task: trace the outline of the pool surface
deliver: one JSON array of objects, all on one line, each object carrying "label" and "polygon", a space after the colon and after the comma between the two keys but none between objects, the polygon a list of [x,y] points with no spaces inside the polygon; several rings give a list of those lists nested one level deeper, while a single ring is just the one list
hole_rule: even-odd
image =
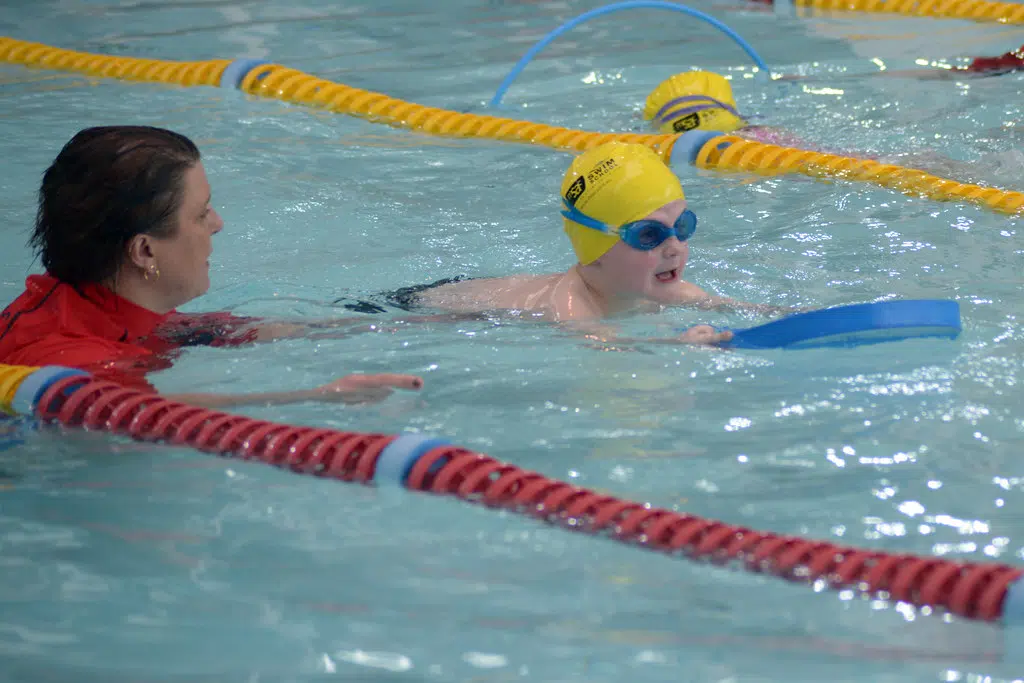
[{"label": "pool surface", "polygon": [[[49,427],[16,431],[0,455],[0,681],[637,681],[1010,681],[1021,677],[1020,632],[655,554],[450,500],[322,480],[172,447]],[[628,498],[742,525],[862,547],[979,562],[1023,563],[1024,321],[1020,221],[973,205],[931,202],[864,183],[693,171],[682,177],[690,205],[700,216],[686,277],[709,291],[749,301],[818,307],[902,298],[950,298],[960,303],[965,328],[958,340],[918,340],[848,349],[726,352],[652,344],[598,345],[551,324],[525,321],[408,322],[400,310],[366,317],[384,331],[336,339],[300,339],[244,348],[194,348],[151,380],[163,391],[237,392],[313,386],[353,371],[421,373],[426,389],[365,408],[310,404],[238,410],[263,419],[368,432],[435,434],[526,468]],[[543,147],[435,137],[220,89],[166,87],[0,65],[0,234],[2,295],[10,301],[39,266],[26,247],[41,173],[76,130],[90,125],[142,123],[174,128],[199,143],[225,229],[215,239],[211,292],[187,308],[286,318],[356,317],[338,299],[377,299],[383,291],[449,277],[552,272],[572,265],[555,194],[571,155]],[[808,75],[807,81],[765,84],[754,77],[746,54],[714,30],[684,17],[645,9],[596,20],[559,39],[530,64],[504,98],[503,115],[596,131],[643,131],[642,101],[659,80],[695,65],[731,74],[738,106],[817,145],[896,159],[926,159],[956,179],[1023,191],[1021,73],[967,82],[878,78],[877,71],[1004,52],[1024,43],[1024,29],[959,21],[844,15],[781,19],[753,4],[699,0],[691,4],[730,24],[778,71]],[[482,113],[504,75],[536,39],[598,2],[221,1],[121,2],[48,0],[5,8],[0,34],[71,49],[161,59],[264,58],[339,82],[427,105]],[[618,321],[629,336],[661,336],[693,323],[744,326],[767,321],[759,316],[676,310]]]}]

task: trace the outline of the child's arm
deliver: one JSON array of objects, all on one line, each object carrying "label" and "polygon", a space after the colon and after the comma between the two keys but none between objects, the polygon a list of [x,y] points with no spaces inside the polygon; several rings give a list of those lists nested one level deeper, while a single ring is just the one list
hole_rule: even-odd
[{"label": "child's arm", "polygon": [[686,282],[681,282],[679,305],[694,307],[700,310],[719,311],[751,312],[767,315],[786,315],[806,310],[798,307],[782,306],[744,302],[735,299],[709,294],[696,285]]},{"label": "child's arm", "polygon": [[602,344],[645,344],[676,345],[687,344],[713,346],[731,340],[733,334],[730,330],[720,331],[708,325],[696,325],[673,337],[630,337],[622,336],[617,328],[613,326],[592,322],[574,321],[563,324],[564,329],[568,329],[590,341]]}]

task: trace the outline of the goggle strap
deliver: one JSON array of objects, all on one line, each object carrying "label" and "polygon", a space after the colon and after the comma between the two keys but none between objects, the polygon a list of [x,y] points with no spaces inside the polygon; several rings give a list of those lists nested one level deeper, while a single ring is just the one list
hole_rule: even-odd
[{"label": "goggle strap", "polygon": [[584,214],[573,206],[564,198],[561,200],[568,210],[564,210],[560,212],[564,217],[585,227],[609,234],[618,234],[617,231],[604,223],[588,216]]}]

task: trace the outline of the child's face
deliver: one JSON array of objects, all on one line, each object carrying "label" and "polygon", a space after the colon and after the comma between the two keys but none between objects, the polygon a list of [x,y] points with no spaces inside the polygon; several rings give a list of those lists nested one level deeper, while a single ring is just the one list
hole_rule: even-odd
[{"label": "child's face", "polygon": [[[675,236],[671,236],[655,248],[647,251],[635,249],[620,241],[601,257],[600,263],[607,282],[615,288],[615,294],[624,297],[643,298],[666,303],[674,301],[673,293],[677,292],[688,257],[688,244],[678,240]],[[656,220],[671,227],[688,205],[685,200],[676,200],[661,207],[644,218],[650,220]]]}]

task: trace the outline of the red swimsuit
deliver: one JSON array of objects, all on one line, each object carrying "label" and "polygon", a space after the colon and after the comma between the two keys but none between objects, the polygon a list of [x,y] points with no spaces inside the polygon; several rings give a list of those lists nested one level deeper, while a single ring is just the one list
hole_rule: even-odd
[{"label": "red swimsuit", "polygon": [[255,340],[256,331],[251,325],[254,320],[218,313],[192,315],[179,313],[159,314],[139,306],[98,285],[71,286],[48,275],[30,275],[26,281],[26,290],[0,314],[0,363],[35,366],[52,365],[80,368],[101,377],[137,388],[153,389],[143,377],[148,372],[171,367],[171,352],[184,346],[200,344],[216,346],[241,344]]}]

